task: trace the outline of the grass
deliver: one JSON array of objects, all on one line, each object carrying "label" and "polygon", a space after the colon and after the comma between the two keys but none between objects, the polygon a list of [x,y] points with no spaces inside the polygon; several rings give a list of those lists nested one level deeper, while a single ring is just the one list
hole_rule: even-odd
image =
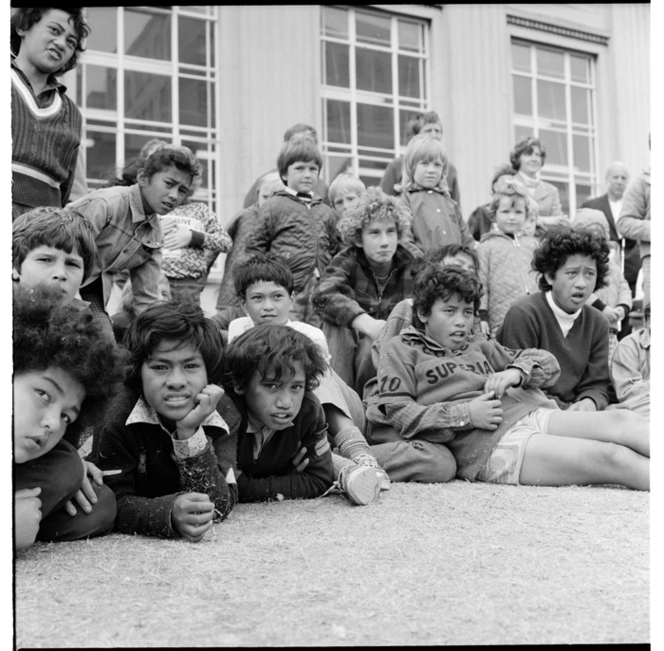
[{"label": "grass", "polygon": [[102,538],[70,543],[39,544],[17,556],[15,567],[16,645],[29,647],[224,646],[345,645],[644,643],[649,642],[649,494],[610,487],[535,488],[486,485],[455,481],[445,485],[395,484],[376,504],[354,508],[339,494],[312,501],[289,501],[237,506],[227,522],[217,525],[200,544],[115,534]]}]

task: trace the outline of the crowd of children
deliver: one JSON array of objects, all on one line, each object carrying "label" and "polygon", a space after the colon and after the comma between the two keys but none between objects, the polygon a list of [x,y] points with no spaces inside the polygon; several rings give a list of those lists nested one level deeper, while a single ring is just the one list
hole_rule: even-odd
[{"label": "crowd of children", "polygon": [[[493,180],[491,201],[476,212],[471,232],[460,211],[455,173],[453,193],[439,116],[429,111],[420,122],[403,158],[390,168],[389,193],[342,172],[320,196],[322,160],[314,128],[300,124],[288,130],[276,161],[278,169],[257,179],[247,205],[224,228],[205,204],[189,201],[200,177],[200,164],[189,149],[157,141],[129,163],[118,183],[84,195],[65,207],[73,170],[74,143],[58,170],[59,190],[34,199],[15,182],[12,258],[14,334],[14,516],[16,549],[28,547],[36,540],[69,540],[115,532],[201,541],[213,524],[227,518],[237,502],[317,498],[338,491],[354,505],[374,504],[393,482],[446,482],[453,479],[527,485],[612,484],[649,491],[650,305],[645,306],[645,327],[618,341],[622,325],[633,304],[603,212],[586,208],[537,234],[538,208],[526,170],[529,157],[544,159],[540,141],[521,143],[511,169],[500,168]],[[47,84],[41,103],[64,102],[53,75],[64,70],[88,30],[78,14],[52,9],[12,18],[16,37],[12,98],[16,104],[35,94],[39,80]],[[211,263],[220,251],[228,254],[214,318],[205,317],[199,299]],[[45,66],[38,54],[41,29],[53,30],[71,52],[58,66]],[[120,277],[125,280],[122,314],[107,314],[110,292]],[[18,157],[13,174],[25,176],[31,163]]]}]

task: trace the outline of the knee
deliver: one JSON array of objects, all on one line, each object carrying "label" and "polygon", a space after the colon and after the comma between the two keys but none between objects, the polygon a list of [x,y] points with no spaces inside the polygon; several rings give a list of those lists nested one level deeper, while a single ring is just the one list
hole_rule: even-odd
[{"label": "knee", "polygon": [[631,450],[619,444],[608,442],[603,442],[595,449],[595,463],[604,470],[609,470],[613,473],[625,468],[629,464],[629,460],[634,454]]}]

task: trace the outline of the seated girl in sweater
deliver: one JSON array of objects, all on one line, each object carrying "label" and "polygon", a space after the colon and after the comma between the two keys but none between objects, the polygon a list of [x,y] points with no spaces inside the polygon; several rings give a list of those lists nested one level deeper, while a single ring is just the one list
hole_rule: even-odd
[{"label": "seated girl in sweater", "polygon": [[417,275],[414,288],[414,309],[419,322],[386,343],[378,373],[380,396],[376,406],[366,413],[371,422],[391,428],[395,442],[405,440],[426,442],[429,446],[448,447],[456,460],[456,477],[472,481],[532,485],[617,484],[640,490],[649,490],[649,420],[628,411],[618,410],[611,413],[589,413],[560,410],[538,390],[555,382],[561,370],[553,355],[541,349],[510,350],[491,340],[475,338],[469,334],[481,299],[481,286],[475,277],[459,269],[430,265]]}]

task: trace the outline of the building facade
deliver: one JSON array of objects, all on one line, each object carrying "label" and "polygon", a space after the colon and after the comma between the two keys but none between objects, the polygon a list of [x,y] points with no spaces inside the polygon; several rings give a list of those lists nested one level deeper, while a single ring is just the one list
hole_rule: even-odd
[{"label": "building facade", "polygon": [[273,168],[285,129],[299,121],[316,126],[325,159],[323,173],[328,183],[339,171],[355,170],[367,185],[377,185],[387,164],[404,149],[407,139],[405,124],[417,111],[436,110],[443,120],[445,149],[458,171],[463,216],[488,200],[492,174],[498,165],[509,162],[509,151],[521,136],[532,133],[542,140],[548,156],[541,176],[559,188],[565,212],[573,213],[583,200],[604,191],[604,173],[610,161],[624,160],[633,175],[649,164],[650,7],[646,4],[455,4],[451,5],[99,7],[87,9],[92,33],[78,69],[63,79],[83,111],[86,175],[91,189],[137,153],[146,141],[155,137],[191,147],[204,163],[204,182],[196,197],[209,203],[224,224],[241,208],[245,193],[257,176]]}]

